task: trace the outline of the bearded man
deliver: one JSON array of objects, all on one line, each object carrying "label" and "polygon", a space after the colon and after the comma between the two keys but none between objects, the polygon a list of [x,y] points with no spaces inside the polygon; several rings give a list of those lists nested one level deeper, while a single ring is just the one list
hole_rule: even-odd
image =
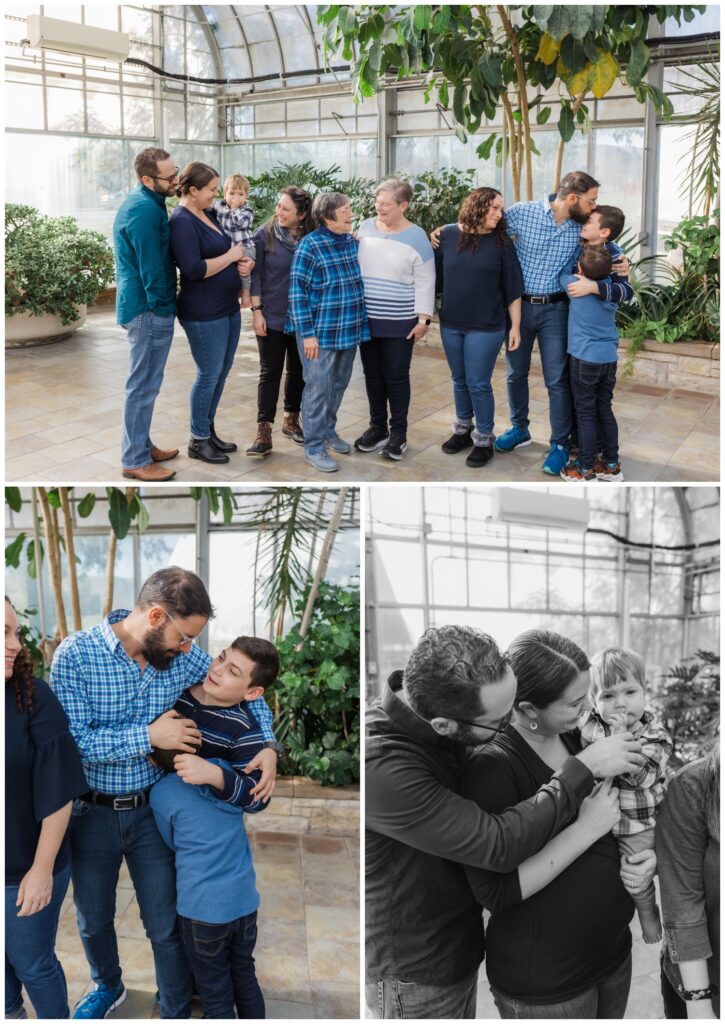
[{"label": "bearded man", "polygon": [[[151,787],[164,773],[148,758],[153,748],[194,753],[201,739],[195,723],[171,710],[183,691],[205,677],[213,658],[195,644],[214,611],[204,583],[195,573],[174,566],[157,571],[144,583],[133,610],[114,610],[98,625],[67,637],[56,651],[49,683],[63,706],[82,759],[89,791],[74,803],[70,826],[73,891],[81,937],[95,987],[77,1005],[73,1018],[103,1019],[126,998],[113,919],[121,860],[126,859],[146,931],[152,945],[162,1018],[189,1018],[192,982],[177,929],[174,854],[160,837],[148,799]],[[263,698],[248,702],[261,728],[265,747],[246,768],[263,770],[255,794],[267,799],[273,788],[277,754],[270,712]]]}]

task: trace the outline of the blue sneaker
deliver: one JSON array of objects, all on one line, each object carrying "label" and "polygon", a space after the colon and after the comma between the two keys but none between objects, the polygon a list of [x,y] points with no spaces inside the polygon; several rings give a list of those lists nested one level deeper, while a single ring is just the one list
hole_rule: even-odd
[{"label": "blue sneaker", "polygon": [[73,1015],[73,1019],[104,1019],[126,999],[127,991],[123,985],[113,989],[101,984],[87,994],[76,1006]]},{"label": "blue sneaker", "polygon": [[549,452],[544,462],[542,469],[546,474],[554,476],[560,476],[562,470],[566,467],[569,460],[569,453],[567,449],[561,445],[557,444],[552,444]]},{"label": "blue sneaker", "polygon": [[351,451],[351,445],[343,439],[336,433],[325,439],[325,446],[338,454],[349,454]]},{"label": "blue sneaker", "polygon": [[325,451],[312,453],[304,452],[304,459],[318,471],[329,473],[338,471],[338,463]]},{"label": "blue sneaker", "polygon": [[493,445],[495,450],[500,452],[507,453],[512,451],[519,447],[529,446],[532,442],[529,431],[514,425],[495,440]]}]

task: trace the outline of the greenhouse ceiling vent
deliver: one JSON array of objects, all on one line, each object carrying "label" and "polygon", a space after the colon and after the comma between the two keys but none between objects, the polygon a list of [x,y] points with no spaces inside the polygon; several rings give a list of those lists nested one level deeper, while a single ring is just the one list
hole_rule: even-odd
[{"label": "greenhouse ceiling vent", "polygon": [[498,487],[493,489],[491,518],[498,522],[552,528],[581,532],[585,531],[589,525],[590,505],[587,499],[573,496],[545,493],[538,489],[534,490],[510,487]]},{"label": "greenhouse ceiling vent", "polygon": [[129,34],[66,21],[41,15],[29,15],[27,19],[27,29],[30,48],[57,51],[97,58],[113,62],[122,63],[128,58],[130,50],[130,38]]}]

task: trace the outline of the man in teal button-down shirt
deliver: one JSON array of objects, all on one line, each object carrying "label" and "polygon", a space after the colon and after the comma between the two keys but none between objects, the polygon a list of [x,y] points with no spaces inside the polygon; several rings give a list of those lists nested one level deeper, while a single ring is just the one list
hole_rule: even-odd
[{"label": "man in teal button-down shirt", "polygon": [[157,464],[177,456],[178,449],[159,449],[150,440],[150,429],[155,401],[160,389],[166,362],[173,338],[176,303],[176,269],[170,254],[166,198],[175,193],[179,170],[164,149],[148,148],[137,154],[134,165],[139,185],[125,200],[118,211],[113,225],[113,238],[116,262],[117,320],[127,332],[129,344],[129,372],[125,392],[122,441],[122,469],[124,476],[149,482],[169,480],[176,474]]}]

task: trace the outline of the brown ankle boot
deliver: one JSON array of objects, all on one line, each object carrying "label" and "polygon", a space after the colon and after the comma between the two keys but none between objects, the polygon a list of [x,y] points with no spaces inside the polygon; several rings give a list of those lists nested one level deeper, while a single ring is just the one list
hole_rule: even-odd
[{"label": "brown ankle boot", "polygon": [[272,427],[272,423],[268,422],[259,422],[257,425],[257,434],[254,442],[246,451],[246,455],[256,457],[262,457],[272,450],[272,439],[271,435]]},{"label": "brown ankle boot", "polygon": [[284,423],[282,429],[283,434],[299,445],[304,443],[304,435],[300,423],[300,412],[286,412],[284,415]]}]

